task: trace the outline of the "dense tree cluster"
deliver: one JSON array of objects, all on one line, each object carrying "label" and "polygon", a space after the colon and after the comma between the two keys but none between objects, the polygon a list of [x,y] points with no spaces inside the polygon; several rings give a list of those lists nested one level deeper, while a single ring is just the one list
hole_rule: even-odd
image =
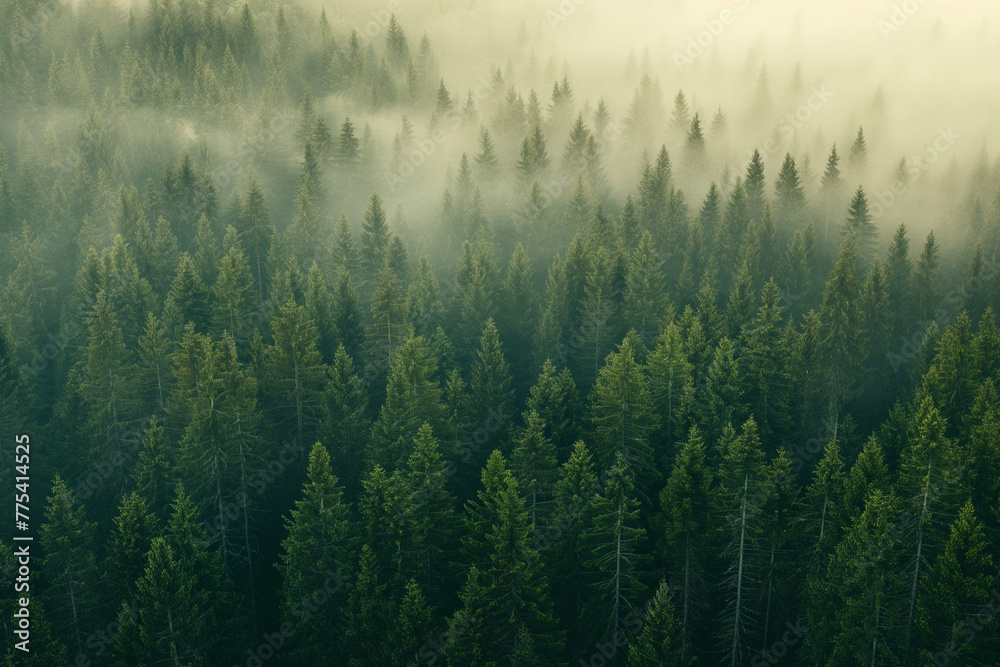
[{"label": "dense tree cluster", "polygon": [[[763,664],[777,656],[811,665],[922,665],[940,655],[984,665],[1000,652],[1000,396],[997,267],[1000,171],[983,159],[969,178],[967,206],[940,223],[969,241],[945,260],[933,230],[912,250],[910,225],[884,229],[863,184],[878,137],[861,129],[843,154],[831,146],[822,177],[813,177],[803,156],[754,153],[745,163],[724,171],[727,114],[700,112],[678,91],[668,114],[657,79],[639,75],[631,104],[579,100],[569,76],[557,76],[548,102],[495,67],[486,96],[448,90],[427,37],[413,42],[394,16],[374,44],[300,8],[268,2],[225,10],[209,2],[153,0],[140,17],[92,1],[68,6],[3,0],[0,19],[16,38],[0,45],[0,112],[17,123],[0,132],[0,439],[32,433],[39,551],[31,664],[186,665],[241,663],[458,666]],[[418,171],[435,131],[462,146],[441,183]],[[408,217],[408,192],[441,192],[432,214]],[[610,164],[638,166],[627,192],[614,187]],[[400,129],[390,138],[372,129],[377,114],[392,114]],[[762,73],[753,113],[766,115],[768,78]],[[0,544],[5,580],[15,571],[12,551]],[[3,506],[13,498],[12,475],[3,475]],[[5,595],[2,612],[9,637],[13,606]]]}]

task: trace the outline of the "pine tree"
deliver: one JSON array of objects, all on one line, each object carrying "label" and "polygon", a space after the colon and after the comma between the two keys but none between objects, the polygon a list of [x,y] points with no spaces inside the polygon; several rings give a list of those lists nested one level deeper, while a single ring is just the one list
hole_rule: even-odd
[{"label": "pine tree", "polygon": [[805,211],[805,195],[794,160],[790,153],[786,153],[783,164],[775,183],[775,194],[776,198],[775,211],[778,227],[787,228],[802,222]]},{"label": "pine tree", "polygon": [[340,270],[337,275],[333,294],[334,300],[332,313],[334,326],[340,341],[353,359],[362,359],[364,343],[364,329],[357,295],[349,272],[345,270]]},{"label": "pine tree", "polygon": [[164,427],[154,416],[143,437],[137,463],[133,474],[136,488],[152,513],[161,521],[165,521],[167,517],[171,498],[175,488],[176,462],[176,453],[167,439]]},{"label": "pine tree", "polygon": [[476,163],[482,171],[484,175],[492,175],[497,170],[499,162],[496,151],[495,145],[489,130],[481,126],[479,138],[479,143],[480,149],[475,158]]},{"label": "pine tree", "polygon": [[439,443],[429,423],[424,423],[417,432],[403,477],[404,497],[398,511],[404,520],[404,534],[401,548],[402,562],[401,569],[438,600],[445,601],[445,591],[453,590],[455,583],[449,571],[448,564],[454,550],[455,498],[446,487],[453,463],[446,463],[441,454]]},{"label": "pine tree", "polygon": [[[104,461],[116,451],[123,456],[123,468],[127,469],[132,462],[126,457],[131,453],[116,445],[122,442],[135,417],[136,398],[133,372],[129,354],[114,312],[110,308],[104,292],[100,292],[90,320],[87,345],[75,381],[87,410],[86,435],[89,440],[88,447],[90,455]],[[113,497],[124,483],[123,475],[116,469],[103,483],[100,492],[103,497]],[[56,611],[50,608],[50,615]]]},{"label": "pine tree", "polygon": [[364,456],[370,432],[370,421],[368,417],[368,398],[365,387],[352,359],[342,343],[334,354],[322,398],[322,415],[319,430],[322,440],[330,443],[331,456],[351,496],[355,495],[359,486]]},{"label": "pine tree", "polygon": [[[281,605],[284,618],[295,618],[299,626],[292,646],[288,647],[289,655],[298,661],[313,661],[321,659],[320,655],[329,655],[324,640],[332,628],[339,627],[339,606],[343,605],[344,592],[341,588],[342,571],[348,570],[349,508],[343,498],[343,491],[332,471],[330,457],[325,447],[317,441],[310,453],[306,479],[301,496],[284,522],[288,535],[282,542],[277,566],[282,578]],[[306,613],[321,590],[328,601],[314,613]]]},{"label": "pine tree", "polygon": [[989,634],[997,626],[996,618],[976,619],[983,626],[978,633],[968,626],[968,622],[996,593],[997,576],[994,561],[982,528],[977,520],[971,501],[966,501],[950,529],[950,534],[942,552],[927,572],[923,582],[924,594],[918,612],[919,646],[924,647],[919,657],[920,662],[934,661],[940,650],[959,652],[963,661],[992,660],[988,637],[976,637],[980,634]]},{"label": "pine tree", "polygon": [[839,409],[852,395],[865,354],[860,338],[859,287],[855,272],[855,249],[851,239],[845,239],[835,266],[827,283],[821,312],[825,353],[829,362],[831,383],[829,397],[830,417],[835,423],[838,419]]},{"label": "pine tree", "polygon": [[758,221],[762,220],[764,206],[766,199],[764,163],[759,150],[755,149],[747,166],[743,184],[746,195],[749,219]]},{"label": "pine tree", "polygon": [[674,98],[674,104],[670,121],[672,130],[679,136],[688,130],[691,122],[690,113],[690,109],[683,91],[679,90],[677,94]]},{"label": "pine tree", "polygon": [[790,431],[791,419],[789,411],[791,379],[787,362],[791,352],[787,346],[782,324],[780,300],[776,284],[771,279],[761,291],[761,305],[753,322],[745,325],[741,337],[745,353],[740,358],[740,375],[749,400],[749,408],[760,428],[761,435],[765,442],[782,442]]},{"label": "pine tree", "polygon": [[197,331],[206,331],[209,319],[208,291],[193,262],[188,254],[182,254],[164,306],[164,310],[167,329],[176,335],[189,322],[193,322]]},{"label": "pine tree", "polygon": [[912,567],[907,570],[907,609],[905,616],[904,662],[917,651],[916,626],[918,605],[925,596],[921,587],[926,565],[927,554],[935,551],[944,540],[934,520],[939,515],[947,515],[955,509],[955,489],[958,474],[953,443],[945,436],[945,423],[931,397],[926,396],[921,401],[913,417],[912,432],[917,435],[903,457],[898,487],[906,499],[912,499],[914,508],[912,526],[907,532],[911,538],[906,545],[912,560]]},{"label": "pine tree", "polygon": [[241,244],[235,236],[235,231],[231,226],[227,232],[227,239],[231,239],[231,244],[220,262],[216,281],[212,289],[213,295],[212,331],[217,336],[226,330],[240,343],[249,337],[251,327],[257,323],[253,321],[253,302],[256,297],[252,272]]},{"label": "pine tree", "polygon": [[594,428],[596,462],[603,470],[611,467],[620,454],[624,465],[634,472],[636,477],[642,476],[646,485],[651,485],[655,476],[655,455],[650,438],[658,426],[658,420],[653,405],[648,379],[635,358],[635,352],[631,339],[627,337],[621,343],[617,352],[612,352],[600,372],[590,398],[590,420]]},{"label": "pine tree", "polygon": [[158,528],[155,516],[148,511],[146,502],[137,492],[131,492],[123,501],[111,532],[108,547],[109,554],[106,571],[111,575],[111,583],[114,589],[111,598],[114,604],[121,602],[128,604],[137,598],[137,584],[144,574],[152,539],[157,536]]},{"label": "pine tree", "polygon": [[624,311],[624,320],[635,329],[646,346],[653,345],[667,301],[665,294],[665,280],[662,270],[663,263],[657,252],[655,241],[648,230],[644,230],[630,258],[626,280]]},{"label": "pine tree", "polygon": [[686,395],[693,383],[694,366],[690,363],[680,330],[676,323],[671,322],[662,331],[656,342],[656,346],[648,356],[646,366],[649,377],[650,392],[659,420],[661,428],[656,441],[663,442],[666,456],[673,454],[673,443],[683,437],[683,416],[686,411]]},{"label": "pine tree", "polygon": [[318,336],[315,326],[308,318],[304,308],[291,301],[279,307],[278,312],[271,323],[271,329],[274,333],[273,343],[264,350],[263,396],[270,421],[276,432],[286,438],[290,433],[301,446],[314,439],[321,408],[321,394],[326,372],[326,367],[317,346]]},{"label": "pine tree", "polygon": [[623,455],[619,453],[614,464],[609,470],[606,487],[594,498],[592,507],[593,519],[583,538],[589,547],[590,556],[585,563],[587,577],[592,593],[586,610],[591,620],[590,626],[597,637],[625,637],[626,641],[633,640],[634,630],[628,619],[638,614],[639,594],[646,588],[642,582],[650,560],[644,549],[645,529],[640,526],[638,502],[632,495],[635,489],[632,472],[626,464]]},{"label": "pine tree", "polygon": [[629,664],[635,667],[658,667],[667,664],[681,666],[697,664],[696,658],[691,657],[682,625],[677,619],[669,585],[662,581],[648,606],[643,629],[629,649]]},{"label": "pine tree", "polygon": [[54,479],[39,537],[44,556],[40,569],[45,582],[43,600],[46,606],[53,634],[68,647],[82,654],[87,634],[96,626],[95,615],[99,611],[101,602],[100,575],[95,562],[95,524],[86,521],[85,506],[76,503],[76,497],[63,480],[57,475]]},{"label": "pine tree", "polygon": [[937,288],[942,278],[939,267],[938,248],[933,230],[927,235],[912,278],[912,287],[914,301],[917,305],[916,315],[922,320],[927,321],[932,319],[936,316],[940,299]]},{"label": "pine tree", "polygon": [[544,427],[545,437],[552,441],[557,450],[557,459],[565,459],[570,453],[580,434],[579,417],[581,410],[580,399],[571,372],[567,369],[558,370],[551,360],[547,359],[543,364],[539,376],[530,390],[526,405],[527,411],[538,413]]},{"label": "pine tree", "polygon": [[[470,570],[460,595],[464,605],[451,622],[474,624],[475,630],[459,635],[450,650],[456,659],[471,655],[489,656],[505,664],[515,652],[522,624],[531,635],[540,656],[552,660],[557,653],[558,639],[546,579],[531,543],[529,518],[517,483],[499,451],[494,451],[482,473],[484,488],[478,493],[479,503],[468,503],[466,521],[471,536],[478,536],[478,546],[474,547]],[[480,575],[477,561],[482,561],[485,567]]]},{"label": "pine tree", "polygon": [[863,376],[864,394],[872,414],[882,414],[887,406],[887,401],[881,396],[889,384],[889,368],[887,363],[891,349],[891,342],[893,330],[893,314],[890,309],[890,302],[885,275],[881,262],[876,257],[872,263],[861,294],[860,323],[862,334],[867,340],[866,344],[869,360]]},{"label": "pine tree", "polygon": [[214,284],[218,267],[218,252],[216,238],[207,215],[202,214],[197,223],[197,232],[194,243],[195,249],[193,260],[195,268],[199,276],[206,285]]},{"label": "pine tree", "polygon": [[477,357],[473,363],[470,387],[472,398],[472,407],[478,423],[481,427],[491,423],[499,425],[494,442],[499,443],[505,442],[507,429],[503,424],[512,417],[514,408],[514,398],[509,365],[506,361],[497,329],[491,318],[484,326]]},{"label": "pine tree", "polygon": [[687,131],[684,147],[684,161],[687,168],[693,175],[702,175],[706,166],[707,160],[705,141],[699,116],[700,115],[696,112],[690,123],[690,127]]},{"label": "pine tree", "polygon": [[712,505],[709,493],[713,476],[706,463],[706,454],[702,436],[696,427],[692,427],[685,442],[676,457],[666,484],[660,493],[660,523],[662,530],[660,541],[664,556],[670,565],[670,571],[680,583],[681,589],[678,612],[679,636],[684,643],[693,643],[699,620],[704,617],[708,602],[707,565],[710,560],[711,541],[705,527],[710,525]]},{"label": "pine tree", "polygon": [[217,630],[209,591],[201,589],[198,577],[167,539],[156,537],[152,540],[144,573],[137,584],[139,612],[134,621],[127,607],[118,615],[122,630],[116,638],[115,648],[120,664],[150,664],[158,662],[173,664],[206,664],[212,654],[219,655],[218,645],[214,643]]},{"label": "pine tree", "polygon": [[436,438],[448,435],[447,410],[442,398],[442,390],[437,379],[437,362],[427,341],[421,337],[410,337],[397,351],[389,367],[385,401],[373,426],[371,444],[368,454],[369,465],[376,464],[388,469],[396,469],[408,459],[417,433],[424,423],[429,423]]},{"label": "pine tree", "polygon": [[545,425],[538,413],[531,411],[526,414],[524,427],[515,439],[515,444],[511,460],[511,469],[520,486],[523,490],[532,528],[537,530],[547,515],[557,474],[557,462],[555,445],[545,436]]},{"label": "pine tree", "polygon": [[876,490],[888,493],[890,486],[889,472],[886,464],[882,447],[877,437],[873,435],[865,443],[855,462],[851,467],[845,483],[843,504],[840,512],[839,521],[846,526],[854,518],[861,515],[865,508],[865,502],[869,495]]},{"label": "pine tree", "polygon": [[845,478],[839,445],[836,439],[832,439],[825,445],[823,457],[814,470],[812,482],[806,489],[803,503],[802,520],[809,539],[807,546],[809,550],[809,573],[814,574],[824,572],[828,557],[839,540],[842,526],[842,499],[844,492]]},{"label": "pine tree", "polygon": [[849,164],[854,171],[863,172],[867,164],[867,145],[862,127],[859,126],[858,131],[849,153]]},{"label": "pine tree", "polygon": [[263,302],[265,292],[264,285],[267,276],[265,263],[275,233],[269,212],[265,203],[263,191],[256,181],[252,181],[245,199],[240,208],[237,228],[256,284],[258,301]]},{"label": "pine tree", "polygon": [[382,199],[377,193],[373,193],[363,219],[361,236],[362,244],[361,255],[363,268],[369,281],[373,281],[383,267],[388,257],[389,240],[389,230],[386,215],[383,208]]},{"label": "pine tree", "polygon": [[864,510],[851,524],[832,557],[824,580],[813,585],[805,643],[813,662],[837,665],[878,664],[895,664],[899,659],[894,650],[892,639],[900,613],[898,601],[899,580],[897,566],[900,556],[896,524],[900,504],[897,497],[875,489],[867,498]]},{"label": "pine tree", "polygon": [[752,417],[743,425],[741,434],[737,437],[731,426],[724,429],[720,443],[722,462],[719,473],[720,489],[718,509],[728,530],[725,543],[724,556],[728,571],[723,586],[727,601],[724,613],[725,662],[734,666],[743,661],[758,622],[759,607],[754,606],[755,595],[760,589],[759,574],[754,566],[760,536],[759,513],[768,495],[766,488],[766,470],[756,423]]},{"label": "pine tree", "polygon": [[863,187],[859,186],[851,201],[847,218],[844,224],[843,232],[844,236],[852,241],[858,249],[859,260],[864,267],[870,262],[874,250],[874,246],[877,239],[877,230],[868,206],[867,199]]},{"label": "pine tree", "polygon": [[347,169],[355,165],[359,162],[361,153],[361,143],[355,133],[354,125],[351,122],[349,117],[346,117],[341,127],[339,138],[337,159],[342,168]]}]

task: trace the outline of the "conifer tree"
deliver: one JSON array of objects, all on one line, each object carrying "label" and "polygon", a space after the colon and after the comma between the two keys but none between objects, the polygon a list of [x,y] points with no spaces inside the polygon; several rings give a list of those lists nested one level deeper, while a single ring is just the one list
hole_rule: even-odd
[{"label": "conifer tree", "polygon": [[614,464],[608,471],[607,485],[595,496],[592,506],[592,522],[583,537],[590,549],[590,556],[585,563],[587,576],[592,592],[587,612],[591,620],[589,624],[597,637],[625,637],[629,640],[633,639],[634,631],[626,619],[639,613],[640,595],[645,588],[642,581],[650,561],[644,547],[647,532],[640,525],[638,503],[634,496],[633,474],[625,462],[623,454],[619,453]]},{"label": "conifer tree", "polygon": [[473,410],[480,427],[492,422],[499,426],[494,442],[504,442],[507,429],[504,423],[513,416],[514,398],[509,365],[506,361],[497,329],[491,318],[485,324],[480,342],[480,347],[472,367],[472,376],[470,386]]},{"label": "conifer tree", "polygon": [[545,425],[538,413],[531,411],[526,414],[525,426],[515,439],[515,444],[511,460],[511,469],[525,495],[525,502],[533,529],[537,529],[543,522],[547,514],[557,473],[557,460],[555,446],[545,435]]},{"label": "conifer tree", "polygon": [[391,470],[403,464],[410,455],[414,440],[423,423],[429,423],[436,438],[448,435],[447,410],[442,398],[442,390],[437,377],[437,362],[427,341],[421,337],[410,337],[397,351],[389,368],[385,401],[373,426],[371,444],[367,457],[369,464],[377,464]]},{"label": "conifer tree", "polygon": [[805,212],[805,193],[800,181],[799,175],[795,162],[790,153],[786,153],[783,164],[775,183],[775,193],[776,197],[775,210],[776,223],[781,227],[786,228],[801,222]]},{"label": "conifer tree", "polygon": [[643,628],[633,644],[629,646],[629,664],[638,667],[656,667],[667,664],[681,666],[696,664],[696,659],[691,656],[684,634],[683,628],[676,617],[674,604],[669,585],[663,581],[658,587],[655,594],[648,607]]},{"label": "conifer tree", "polygon": [[256,286],[257,298],[262,303],[265,293],[264,284],[267,277],[265,264],[274,234],[274,230],[269,211],[264,200],[264,193],[256,181],[252,181],[245,199],[240,208],[237,228],[243,248],[246,253]]},{"label": "conifer tree", "polygon": [[682,339],[681,332],[676,323],[671,322],[662,331],[656,342],[656,346],[648,356],[646,365],[649,378],[651,397],[659,418],[660,429],[657,440],[664,443],[668,455],[673,453],[672,444],[683,436],[683,425],[682,420],[686,410],[686,394],[693,382],[694,367],[690,362]]},{"label": "conifer tree", "polygon": [[63,480],[57,475],[53,482],[52,491],[48,499],[39,537],[44,556],[40,569],[45,582],[43,598],[48,613],[53,635],[67,647],[79,653],[83,653],[87,635],[96,624],[95,617],[102,602],[101,577],[95,562],[96,551],[94,542],[96,525],[87,521],[85,506],[76,503],[76,497]]},{"label": "conifer tree", "polygon": [[860,127],[851,146],[849,154],[849,164],[851,168],[858,172],[863,172],[867,163],[867,145],[862,127]]},{"label": "conifer tree", "polygon": [[315,326],[308,317],[304,308],[291,301],[279,307],[278,312],[272,321],[273,343],[264,350],[264,374],[262,378],[266,409],[271,423],[284,438],[291,434],[301,446],[314,439],[320,411],[320,399],[326,372],[326,367],[317,346],[318,337]]},{"label": "conifer tree", "polygon": [[651,484],[655,475],[655,454],[650,438],[658,426],[658,419],[653,406],[648,379],[636,360],[632,340],[626,337],[619,346],[618,351],[611,353],[601,370],[590,398],[590,419],[594,429],[596,463],[603,469],[610,468],[621,454],[623,464],[635,473],[635,477],[643,476],[646,484]]},{"label": "conifer tree", "polygon": [[912,277],[912,287],[915,303],[919,305],[915,314],[923,321],[930,320],[936,316],[940,299],[937,288],[941,281],[940,261],[938,257],[939,249],[936,242],[933,230],[931,230],[926,238]]},{"label": "conifer tree", "polygon": [[[343,491],[333,473],[329,455],[323,445],[317,441],[309,455],[309,462],[301,499],[297,500],[285,522],[288,535],[282,542],[277,567],[282,577],[281,606],[284,618],[298,618],[300,624],[292,645],[286,649],[292,658],[302,661],[318,660],[329,653],[322,639],[334,628],[339,627],[339,607],[343,605],[345,593],[341,586],[343,575],[348,569],[349,541],[349,508],[343,498]],[[319,594],[322,590],[328,601],[306,617],[304,612]]]},{"label": "conifer tree", "polygon": [[760,574],[755,564],[761,529],[758,516],[768,495],[766,488],[766,470],[756,423],[751,417],[743,426],[739,437],[729,425],[723,432],[719,447],[722,451],[722,464],[719,471],[720,491],[718,508],[726,529],[724,555],[728,573],[723,583],[727,601],[723,614],[725,621],[723,628],[726,664],[737,665],[742,662],[760,621],[760,609],[756,604],[756,595],[760,588]]},{"label": "conifer tree", "polygon": [[123,501],[109,538],[107,571],[111,577],[110,582],[114,590],[111,596],[112,604],[116,605],[123,602],[127,604],[135,600],[137,595],[137,583],[144,574],[152,541],[156,536],[158,528],[155,516],[148,511],[146,502],[137,492],[131,492]]},{"label": "conifer tree", "polygon": [[692,427],[674,462],[665,486],[660,493],[660,524],[663,530],[658,540],[671,572],[680,586],[680,599],[676,600],[678,631],[683,642],[692,642],[708,604],[707,565],[710,561],[711,537],[705,529],[710,525],[712,507],[710,493],[713,476],[706,463],[706,454],[702,436],[696,427]]},{"label": "conifer tree", "polygon": [[971,502],[966,500],[951,527],[949,536],[942,551],[924,577],[923,585],[925,593],[918,611],[919,644],[924,648],[919,657],[920,661],[933,661],[942,649],[961,654],[962,661],[991,660],[989,633],[998,625],[995,618],[975,619],[982,628],[968,627],[968,623],[984,605],[996,595],[997,575],[993,557]]},{"label": "conifer tree", "polygon": [[176,454],[172,445],[168,442],[164,426],[154,416],[141,441],[141,447],[133,476],[135,480],[136,489],[152,513],[161,521],[167,520],[170,503],[176,484]]},{"label": "conifer tree", "polygon": [[[507,468],[500,452],[495,450],[483,471],[483,489],[478,493],[479,503],[467,505],[467,524],[480,541],[474,551],[480,557],[474,558],[460,597],[464,604],[453,620],[453,624],[479,617],[473,624],[478,632],[469,632],[457,638],[452,651],[456,657],[474,655],[489,656],[501,663],[507,662],[515,652],[522,624],[532,637],[539,655],[548,660],[553,660],[557,654],[558,638],[547,581],[532,545],[529,518],[516,481]],[[481,575],[478,566],[480,558],[485,566]]]}]

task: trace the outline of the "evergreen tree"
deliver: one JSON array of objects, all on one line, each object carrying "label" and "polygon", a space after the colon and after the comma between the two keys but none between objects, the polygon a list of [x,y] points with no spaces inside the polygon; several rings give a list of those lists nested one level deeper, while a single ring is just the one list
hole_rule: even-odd
[{"label": "evergreen tree", "polygon": [[614,465],[609,469],[606,487],[594,498],[592,508],[593,516],[592,523],[583,537],[590,548],[590,557],[585,564],[592,593],[587,610],[591,619],[590,625],[598,637],[624,637],[626,642],[633,639],[634,631],[627,619],[638,614],[639,594],[646,588],[642,581],[650,560],[644,549],[645,531],[640,525],[638,503],[632,495],[635,489],[631,471],[625,462],[623,455],[619,452]]},{"label": "evergreen tree", "polygon": [[555,446],[545,435],[545,423],[537,413],[532,411],[527,413],[525,420],[525,426],[516,438],[511,461],[511,470],[525,494],[525,502],[533,529],[537,529],[548,514],[548,507],[557,473],[557,460]]},{"label": "evergreen tree", "polygon": [[[523,641],[522,624],[532,636],[538,655],[551,661],[557,653],[558,639],[546,579],[531,543],[529,517],[516,481],[507,468],[500,451],[494,451],[483,471],[483,489],[478,493],[479,503],[467,505],[467,523],[471,528],[470,534],[479,536],[485,568],[480,575],[475,557],[460,595],[463,605],[452,620],[453,625],[464,622],[474,625],[469,632],[458,635],[448,655],[462,661],[473,655],[487,656],[504,665]],[[484,656],[479,664],[486,664]]]},{"label": "evergreen tree", "polygon": [[776,200],[775,211],[777,223],[780,227],[786,228],[802,221],[805,211],[805,195],[794,160],[790,153],[786,153],[783,164],[775,183],[775,190]]},{"label": "evergreen tree", "polygon": [[727,601],[724,610],[725,662],[734,665],[741,664],[759,624],[760,608],[753,603],[761,585],[759,569],[755,566],[755,557],[760,546],[761,529],[759,515],[768,496],[766,484],[766,470],[756,423],[752,417],[742,426],[742,431],[738,437],[730,426],[724,429],[719,447],[722,451],[722,463],[719,473],[720,489],[718,509],[727,529],[723,554],[728,572],[723,583]]},{"label": "evergreen tree", "polygon": [[663,553],[670,566],[670,572],[680,584],[680,598],[677,602],[677,630],[682,643],[693,643],[699,623],[705,616],[709,599],[706,567],[711,559],[711,536],[707,534],[706,527],[710,525],[712,508],[710,492],[713,476],[707,465],[704,443],[697,427],[692,427],[686,440],[675,459],[670,475],[660,494],[660,521],[663,529],[660,538]]},{"label": "evergreen tree", "polygon": [[632,340],[627,337],[621,343],[617,352],[612,352],[600,372],[590,398],[590,419],[594,429],[596,463],[603,469],[610,468],[621,454],[623,464],[645,479],[645,484],[650,485],[656,476],[654,451],[650,438],[658,426],[658,419],[653,406],[648,379],[636,360]]},{"label": "evergreen tree", "polygon": [[[345,591],[341,590],[342,571],[348,570],[349,508],[343,498],[343,491],[332,471],[330,457],[323,445],[317,441],[310,452],[306,481],[300,498],[284,522],[289,535],[282,541],[282,549],[277,566],[282,578],[281,603],[283,618],[296,618],[298,626],[292,646],[286,648],[291,658],[301,661],[314,661],[329,653],[322,640],[332,628],[339,627],[339,606],[343,605]],[[328,601],[315,612],[306,614],[306,609],[311,609],[321,590]]]},{"label": "evergreen tree", "polygon": [[873,253],[877,235],[877,230],[868,206],[867,199],[863,187],[859,186],[851,200],[847,218],[843,230],[844,236],[852,241],[858,249],[859,258],[862,265],[867,265]]},{"label": "evergreen tree", "polygon": [[942,552],[924,576],[923,586],[925,594],[918,611],[919,645],[924,647],[919,657],[920,661],[933,661],[941,649],[960,653],[963,661],[991,660],[990,638],[976,636],[990,633],[997,623],[996,618],[976,619],[982,627],[978,633],[966,625],[996,592],[997,576],[993,558],[971,502],[966,501],[950,529],[950,534]]},{"label": "evergreen tree", "polygon": [[374,280],[388,258],[389,238],[389,229],[381,198],[377,193],[373,193],[363,219],[361,236],[362,244],[361,255],[363,268],[369,280]]},{"label": "evergreen tree", "polygon": [[415,438],[421,426],[429,422],[436,437],[448,435],[447,410],[442,398],[442,390],[437,379],[437,362],[427,341],[421,337],[410,337],[397,351],[390,366],[385,400],[373,427],[368,461],[393,470],[408,459]]},{"label": "evergreen tree", "polygon": [[858,172],[863,172],[867,163],[867,145],[862,127],[859,126],[855,139],[851,146],[849,153],[849,164],[854,171]]},{"label": "evergreen tree", "polygon": [[629,649],[629,664],[638,667],[655,667],[666,664],[682,666],[697,664],[697,660],[690,656],[682,625],[677,620],[669,586],[665,582],[660,584],[648,608],[643,629]]},{"label": "evergreen tree", "polygon": [[148,511],[146,502],[137,492],[131,492],[123,501],[118,515],[115,519],[108,546],[109,557],[106,570],[111,576],[111,583],[114,589],[111,599],[116,604],[120,602],[128,604],[137,598],[137,584],[144,575],[152,540],[156,537],[158,530],[156,518]]},{"label": "evergreen tree", "polygon": [[317,346],[318,336],[314,323],[308,317],[305,309],[290,301],[278,307],[278,312],[272,320],[273,343],[264,349],[262,387],[263,405],[276,434],[285,439],[291,435],[300,446],[314,440],[321,409],[321,397],[326,371],[321,354]]},{"label": "evergreen tree", "polygon": [[915,314],[923,321],[931,320],[937,315],[940,298],[937,288],[942,278],[939,265],[940,261],[938,257],[939,251],[933,230],[928,233],[913,273],[912,280],[912,292],[918,308]]},{"label": "evergreen tree", "polygon": [[491,318],[485,323],[477,357],[473,363],[470,387],[472,399],[472,406],[478,425],[496,424],[498,428],[495,442],[504,442],[507,429],[504,425],[512,416],[514,407],[514,396],[511,387],[512,381],[509,364],[506,362],[496,326]]},{"label": "evergreen tree", "polygon": [[68,648],[83,654],[87,635],[96,624],[95,617],[102,603],[101,578],[95,562],[95,524],[87,521],[85,507],[76,503],[76,497],[63,480],[57,475],[53,482],[39,536],[44,556],[40,568],[45,584],[43,598],[49,617],[53,635]]}]

